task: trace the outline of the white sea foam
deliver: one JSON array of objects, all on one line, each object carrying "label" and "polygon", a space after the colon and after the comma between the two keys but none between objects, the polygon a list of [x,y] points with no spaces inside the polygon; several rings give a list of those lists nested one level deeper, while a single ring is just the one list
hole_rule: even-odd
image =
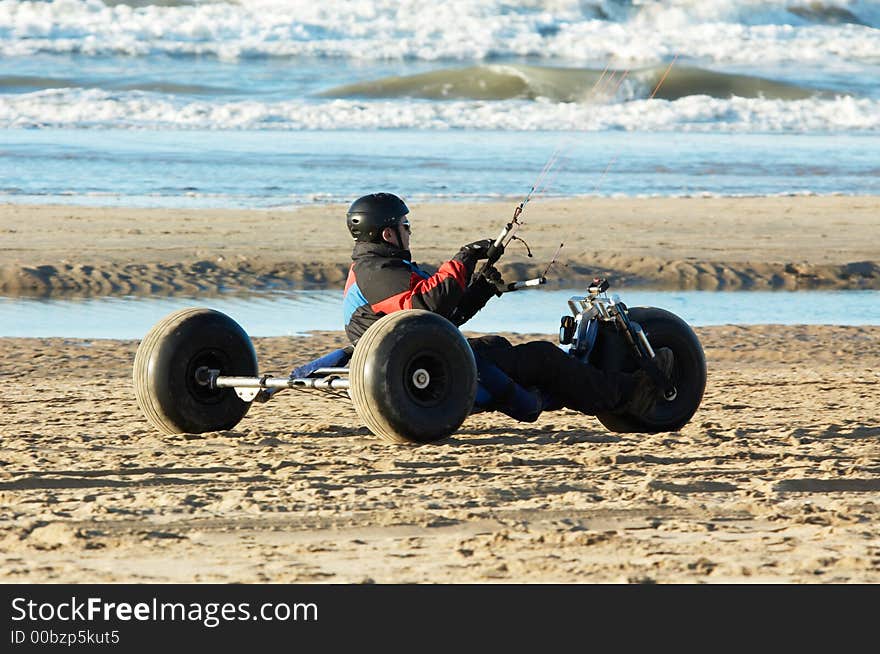
[{"label": "white sea foam", "polygon": [[689,96],[675,100],[640,100],[610,105],[559,103],[544,101],[466,101],[434,102],[403,100],[369,101],[346,100],[261,102],[255,101],[215,102],[186,100],[137,91],[115,93],[93,89],[55,89],[26,94],[0,96],[0,128],[68,127],[73,128],[106,127],[136,129],[208,129],[315,130],[394,128],[436,129],[463,128],[521,131],[534,130],[599,130],[767,132],[880,131],[880,100],[845,96],[787,101],[758,98],[713,98],[706,96]]},{"label": "white sea foam", "polygon": [[[18,0],[0,0],[0,55],[10,57],[41,53],[210,55],[228,59],[256,56],[310,56],[364,59],[479,59],[520,55],[581,60],[613,60],[619,63],[650,62],[675,54],[718,62],[764,63],[775,62],[843,62],[880,60],[880,2],[828,0],[822,3],[793,0],[724,0],[708,3],[695,0],[678,0],[670,3],[561,0],[510,2],[506,0],[458,0],[448,3],[426,3],[421,0],[245,0],[239,3],[209,2],[172,6],[106,5],[99,0],[57,0],[53,3]],[[830,24],[837,20],[855,20],[865,24]]]}]

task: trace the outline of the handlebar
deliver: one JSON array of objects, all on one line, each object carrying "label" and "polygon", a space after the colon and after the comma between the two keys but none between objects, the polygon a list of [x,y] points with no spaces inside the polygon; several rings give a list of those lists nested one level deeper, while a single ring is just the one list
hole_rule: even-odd
[{"label": "handlebar", "polygon": [[481,272],[490,265],[494,265],[500,258],[503,253],[503,251],[496,241],[490,247],[487,252],[487,257],[486,262],[481,270]]},{"label": "handlebar", "polygon": [[504,293],[511,292],[539,286],[546,283],[546,277],[542,277],[514,282],[507,284],[505,289],[501,291]]},{"label": "handlebar", "polygon": [[[473,279],[476,280],[483,276],[487,269],[498,261],[509,243],[514,239],[516,232],[523,224],[517,220],[521,210],[519,206],[511,221],[506,224],[490,247],[487,252],[487,258]],[[511,290],[519,290],[517,289],[508,289]]]}]

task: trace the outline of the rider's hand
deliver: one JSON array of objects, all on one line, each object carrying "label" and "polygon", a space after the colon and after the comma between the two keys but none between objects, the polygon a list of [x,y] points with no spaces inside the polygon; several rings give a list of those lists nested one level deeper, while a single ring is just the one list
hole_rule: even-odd
[{"label": "rider's hand", "polygon": [[503,279],[499,271],[493,266],[488,266],[483,273],[483,276],[487,283],[495,288],[495,295],[500,296],[506,288],[506,284]]},{"label": "rider's hand", "polygon": [[[461,250],[478,260],[488,258],[488,253],[494,241],[491,239],[484,239],[462,246]],[[500,253],[503,252],[503,247],[499,247]]]},{"label": "rider's hand", "polygon": [[497,282],[504,283],[495,267],[488,266],[484,274],[475,276],[474,280],[467,288],[457,306],[450,317],[453,323],[460,326],[481,310],[492,297],[502,295]]}]

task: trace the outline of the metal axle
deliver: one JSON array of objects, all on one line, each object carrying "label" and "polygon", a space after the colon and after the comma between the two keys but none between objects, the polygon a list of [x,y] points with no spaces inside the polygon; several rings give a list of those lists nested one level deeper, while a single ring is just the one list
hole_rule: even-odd
[{"label": "metal axle", "polygon": [[351,386],[349,380],[337,377],[305,378],[281,378],[259,377],[233,377],[219,376],[214,379],[213,388],[243,388],[266,389],[272,388],[283,389],[300,387],[313,388],[347,389]]},{"label": "metal axle", "polygon": [[243,400],[249,402],[255,399],[262,391],[266,391],[263,402],[275,393],[285,389],[300,388],[315,389],[324,391],[345,390],[350,388],[349,378],[341,378],[337,375],[348,375],[348,368],[322,368],[314,371],[328,376],[324,377],[288,378],[274,378],[267,375],[260,377],[244,377],[220,376],[220,371],[204,367],[198,369],[195,374],[197,383],[212,388],[233,388],[238,396]]}]

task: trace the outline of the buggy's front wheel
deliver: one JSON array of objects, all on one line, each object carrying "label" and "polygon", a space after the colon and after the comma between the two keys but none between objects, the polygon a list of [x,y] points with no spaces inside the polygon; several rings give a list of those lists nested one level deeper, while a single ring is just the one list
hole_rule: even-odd
[{"label": "buggy's front wheel", "polygon": [[[698,337],[686,322],[674,314],[663,309],[651,307],[635,307],[628,310],[629,319],[640,324],[655,350],[665,347],[671,349],[675,360],[673,375],[674,395],[668,398],[661,395],[650,412],[644,415],[636,415],[624,412],[609,412],[601,413],[596,416],[604,426],[614,432],[625,433],[639,432],[652,433],[678,430],[688,423],[700,405],[706,385],[707,373],[704,353]],[[637,370],[637,361],[628,354],[621,368],[625,371]]]}]

